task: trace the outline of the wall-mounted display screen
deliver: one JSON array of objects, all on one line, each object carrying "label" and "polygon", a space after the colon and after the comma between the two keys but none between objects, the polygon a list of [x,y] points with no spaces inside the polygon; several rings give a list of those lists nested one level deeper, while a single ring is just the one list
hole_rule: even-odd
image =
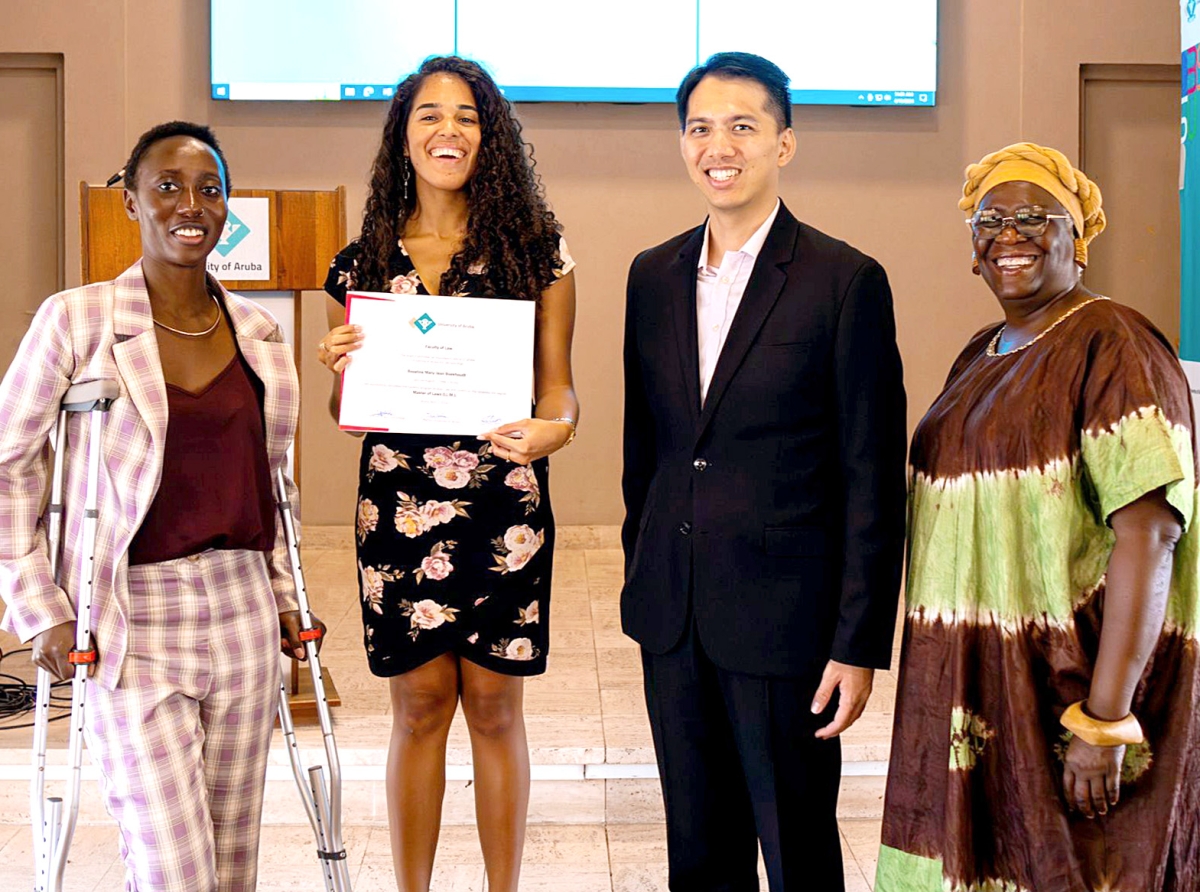
[{"label": "wall-mounted display screen", "polygon": [[779,64],[790,75],[793,101],[798,104],[931,106],[936,100],[937,0],[744,0],[606,0],[602,3],[560,0],[211,0],[212,56],[212,98],[220,100],[389,100],[399,79],[414,70],[427,55],[456,54],[482,62],[513,101],[670,102],[684,73],[716,51],[740,50],[758,53]]}]

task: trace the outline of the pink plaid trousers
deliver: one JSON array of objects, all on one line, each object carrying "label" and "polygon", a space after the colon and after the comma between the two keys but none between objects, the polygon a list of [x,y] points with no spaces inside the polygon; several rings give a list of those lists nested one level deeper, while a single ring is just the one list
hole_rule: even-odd
[{"label": "pink plaid trousers", "polygon": [[186,558],[129,568],[130,620],[125,668],[114,691],[92,685],[86,715],[88,749],[100,768],[107,810],[119,823],[127,891],[140,892],[247,892],[256,888],[259,835],[266,762],[278,699],[280,639],[277,608],[263,552],[209,550]]}]

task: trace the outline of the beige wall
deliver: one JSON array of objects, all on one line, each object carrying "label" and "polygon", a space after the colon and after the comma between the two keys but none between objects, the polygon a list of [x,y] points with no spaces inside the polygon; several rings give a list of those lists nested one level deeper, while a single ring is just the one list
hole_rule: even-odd
[{"label": "beige wall", "polygon": [[[956,202],[963,164],[1018,138],[1049,143],[1074,156],[1078,153],[1079,64],[1083,63],[1178,63],[1178,4],[1170,0],[941,0],[938,108],[796,109],[800,152],[783,179],[783,198],[801,218],[875,255],[888,270],[896,296],[900,345],[905,361],[912,423],[936,395],[949,363],[968,335],[999,314],[984,286],[968,272],[969,245]],[[213,124],[225,146],[237,186],[278,188],[348,187],[351,235],[361,214],[365,176],[379,136],[383,104],[213,103],[208,98],[208,4],[200,0],[10,0],[0,6],[0,52],[60,52],[65,55],[66,103],[67,284],[78,283],[78,230],[75,183],[103,181],[121,162],[138,133],[160,120],[183,117]],[[584,413],[578,441],[554,461],[554,502],[562,523],[613,523],[619,521],[620,337],[625,272],[634,253],[700,221],[704,209],[679,162],[673,110],[670,106],[522,105],[518,111],[578,263],[579,319],[574,365]],[[355,445],[323,419],[327,379],[307,348],[324,333],[322,294],[304,297],[305,434],[302,484],[309,523],[349,522],[353,503]]]}]

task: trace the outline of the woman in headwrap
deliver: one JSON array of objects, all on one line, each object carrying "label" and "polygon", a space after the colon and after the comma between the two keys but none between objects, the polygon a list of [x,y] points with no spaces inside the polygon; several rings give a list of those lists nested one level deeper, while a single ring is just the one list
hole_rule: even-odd
[{"label": "woman in headwrap", "polygon": [[1004,318],[975,335],[953,364],[943,391],[917,428],[911,448],[910,535],[905,636],[876,892],[1192,892],[1200,887],[1200,742],[1197,738],[1197,590],[1196,473],[1192,409],[1187,382],[1169,342],[1144,316],[1082,286],[1088,243],[1105,228],[1099,189],[1057,151],[1021,142],[970,165],[960,207],[970,213],[974,268],[998,298]]}]

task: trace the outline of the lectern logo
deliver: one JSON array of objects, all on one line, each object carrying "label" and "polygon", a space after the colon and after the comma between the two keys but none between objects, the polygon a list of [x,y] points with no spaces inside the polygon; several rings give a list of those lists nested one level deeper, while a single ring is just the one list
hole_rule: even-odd
[{"label": "lectern logo", "polygon": [[1198,0],[1189,0],[1186,4],[1187,21],[1190,23],[1196,21],[1196,9]]},{"label": "lectern logo", "polygon": [[215,249],[224,257],[228,256],[250,233],[250,229],[233,211],[229,210],[223,232]]},{"label": "lectern logo", "polygon": [[423,334],[427,334],[436,324],[434,320],[430,317],[428,313],[425,313],[413,320],[412,324]]}]

